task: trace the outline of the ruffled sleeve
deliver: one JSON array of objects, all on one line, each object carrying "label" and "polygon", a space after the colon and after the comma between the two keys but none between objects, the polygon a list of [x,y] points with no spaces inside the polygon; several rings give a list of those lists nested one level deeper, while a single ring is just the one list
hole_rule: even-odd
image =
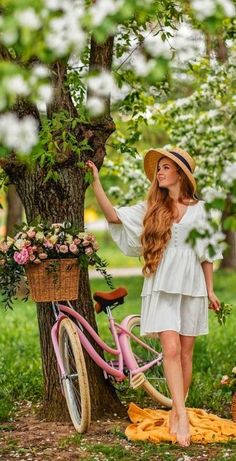
[{"label": "ruffled sleeve", "polygon": [[143,221],[146,210],[146,204],[144,202],[128,207],[115,208],[118,216],[122,224],[118,224],[108,223],[109,230],[113,239],[117,245],[124,254],[128,256],[141,256],[142,252],[141,239],[140,239],[143,228]]},{"label": "ruffled sleeve", "polygon": [[[212,263],[217,260],[223,259],[222,251],[219,248],[219,243],[217,246],[217,238],[216,239],[213,235],[212,242],[209,242],[209,238],[198,238],[196,243],[195,250],[199,259],[201,263],[205,261],[207,261]],[[207,230],[208,224],[207,214],[206,212],[203,201],[199,201],[199,209],[196,222],[196,228],[202,227]],[[215,255],[210,255],[209,252],[208,247],[209,243],[210,243],[214,242]],[[214,236],[217,237],[216,235]]]}]

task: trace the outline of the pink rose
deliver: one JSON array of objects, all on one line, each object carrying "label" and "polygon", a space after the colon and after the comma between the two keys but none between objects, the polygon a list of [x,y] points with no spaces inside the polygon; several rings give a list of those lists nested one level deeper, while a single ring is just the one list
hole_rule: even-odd
[{"label": "pink rose", "polygon": [[81,239],[77,238],[76,238],[73,240],[74,244],[79,245],[81,243]]},{"label": "pink rose", "polygon": [[14,260],[20,265],[23,265],[27,263],[29,260],[29,255],[27,249],[23,248],[20,252],[15,252],[13,258],[14,256]]},{"label": "pink rose", "polygon": [[93,254],[94,251],[93,250],[91,247],[87,247],[86,249],[85,247],[85,254],[89,256],[89,255]]},{"label": "pink rose", "polygon": [[32,253],[29,258],[32,263],[36,258]]},{"label": "pink rose", "polygon": [[38,255],[41,260],[44,260],[48,258],[46,257],[48,257],[46,253],[39,253],[39,255]]},{"label": "pink rose", "polygon": [[29,255],[32,255],[33,253],[33,248],[30,246],[28,246],[27,249]]},{"label": "pink rose", "polygon": [[59,247],[59,251],[62,253],[67,253],[68,251],[68,246],[66,245],[60,245]]},{"label": "pink rose", "polygon": [[34,230],[29,230],[27,233],[28,238],[32,238],[31,239],[35,237],[36,233]]},{"label": "pink rose", "polygon": [[90,245],[90,241],[89,241],[85,239],[84,239],[82,243],[82,245],[86,247],[86,246]]},{"label": "pink rose", "polygon": [[78,252],[78,250],[77,245],[76,245],[73,243],[69,245],[69,249],[72,253],[77,254]]}]

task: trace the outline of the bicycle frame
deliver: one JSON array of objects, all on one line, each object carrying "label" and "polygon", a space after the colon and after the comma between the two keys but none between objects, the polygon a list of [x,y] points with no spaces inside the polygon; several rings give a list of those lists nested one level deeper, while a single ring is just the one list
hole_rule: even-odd
[{"label": "bicycle frame", "polygon": [[[128,322],[133,316],[126,317],[120,324],[115,321],[109,308],[107,310],[109,324],[116,348],[112,348],[103,341],[82,315],[75,311],[69,302],[68,303],[70,307],[52,302],[56,321],[51,331],[51,335],[54,349],[62,377],[65,376],[65,372],[63,364],[61,360],[58,342],[58,334],[60,323],[68,314],[76,320],[75,324],[80,341],[82,345],[96,364],[103,369],[104,373],[115,377],[117,381],[123,381],[127,377],[124,372],[124,362],[129,372],[132,377],[133,376],[139,373],[144,372],[155,365],[159,365],[162,359],[162,355],[158,353],[149,346],[144,343],[138,338],[127,330],[126,326]],[[157,358],[139,368],[135,360],[131,355],[127,346],[127,336],[131,337],[143,347],[152,351],[159,355]],[[103,351],[105,351],[118,358],[118,366],[111,365],[107,362],[99,355],[83,332],[84,328]],[[56,304],[58,312],[54,309]]]}]

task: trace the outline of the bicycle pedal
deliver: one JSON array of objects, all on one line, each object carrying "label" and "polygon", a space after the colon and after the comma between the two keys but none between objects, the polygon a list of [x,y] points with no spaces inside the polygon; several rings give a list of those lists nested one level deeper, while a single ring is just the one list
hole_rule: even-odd
[{"label": "bicycle pedal", "polygon": [[145,375],[143,373],[139,373],[134,376],[131,376],[130,379],[130,386],[134,389],[136,389],[142,385],[146,380]]}]

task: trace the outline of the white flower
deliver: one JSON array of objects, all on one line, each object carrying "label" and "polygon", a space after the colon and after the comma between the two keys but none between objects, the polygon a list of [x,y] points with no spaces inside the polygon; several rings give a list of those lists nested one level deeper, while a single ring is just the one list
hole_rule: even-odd
[{"label": "white flower", "polygon": [[86,104],[87,108],[94,116],[102,114],[104,111],[104,101],[100,98],[93,96],[95,97],[89,97],[87,100]]},{"label": "white flower", "polygon": [[147,60],[144,55],[139,52],[136,52],[133,56],[130,61],[134,69],[136,74],[139,76],[144,77],[150,73],[155,64],[154,60]]},{"label": "white flower", "polygon": [[[203,20],[214,15],[216,10],[217,6],[221,6],[223,9],[226,17],[233,17],[235,14],[235,7],[232,1],[231,0],[191,0],[191,3],[194,10],[195,10],[196,16],[199,20]],[[204,5],[203,6],[203,1],[204,1]]]},{"label": "white flower", "polygon": [[14,75],[16,76],[8,77],[8,78],[5,84],[5,88],[10,92],[14,94],[14,93],[20,95],[28,95],[29,93],[29,88],[27,84],[21,75]]},{"label": "white flower", "polygon": [[43,103],[47,104],[51,101],[53,92],[52,87],[49,85],[43,84],[45,85],[40,85],[38,89],[37,99],[37,103]]},{"label": "white flower", "polygon": [[23,239],[17,239],[15,242],[15,247],[20,250],[24,248],[25,246],[25,240]]},{"label": "white flower", "polygon": [[15,14],[18,24],[22,26],[30,29],[35,30],[39,29],[41,26],[41,21],[39,17],[33,8],[27,8],[23,10],[15,13]]},{"label": "white flower", "polygon": [[47,78],[49,75],[49,70],[46,66],[42,65],[35,65],[32,70],[34,75],[40,78]]},{"label": "white flower", "polygon": [[217,190],[211,187],[205,187],[202,191],[203,199],[208,203],[210,203],[216,199],[220,198],[221,199],[225,199],[226,195],[226,193],[222,190]]},{"label": "white flower", "polygon": [[236,162],[231,164],[230,164],[226,166],[222,174],[221,178],[223,183],[230,185],[234,182],[232,181],[236,181]]},{"label": "white flower", "polygon": [[90,11],[92,19],[92,23],[95,27],[96,26],[100,25],[104,20],[106,16],[114,14],[120,9],[123,3],[123,0],[98,0],[91,6]]},{"label": "white flower", "polygon": [[69,52],[71,48],[75,51],[80,51],[83,49],[85,42],[85,33],[82,29],[80,25],[81,21],[80,22],[81,10],[76,8],[74,8],[71,4],[71,8],[64,12],[60,17],[54,18],[50,21],[49,26],[49,32],[46,37],[46,42],[49,48],[54,52],[56,56],[63,56],[64,54]]},{"label": "white flower", "polygon": [[115,87],[115,83],[113,78],[111,74],[105,71],[100,73],[100,74],[96,76],[92,76],[88,78],[88,86],[89,90],[97,96],[99,97],[106,96],[110,93],[112,92]]},{"label": "white flower", "polygon": [[0,118],[0,141],[7,147],[21,153],[29,153],[34,145],[36,145],[38,140],[38,126],[36,121],[33,117],[29,116],[20,119],[13,113],[5,113]]},{"label": "white flower", "polygon": [[48,8],[49,10],[56,11],[54,10],[59,10],[61,6],[61,0],[46,0],[44,1],[46,8]]},{"label": "white flower", "polygon": [[12,45],[17,42],[18,38],[18,33],[16,29],[10,29],[10,28],[3,32],[1,32],[1,39],[6,46]]},{"label": "white flower", "polygon": [[156,57],[162,56],[166,58],[166,59],[170,59],[171,55],[171,51],[170,46],[168,42],[162,40],[159,34],[157,35],[151,35],[151,34],[146,36],[143,44],[145,49],[146,49],[151,56]]},{"label": "white flower", "polygon": [[236,12],[235,7],[232,1],[230,0],[217,0],[217,4],[221,5],[223,8],[227,17],[234,17]]},{"label": "white flower", "polygon": [[236,374],[236,368],[235,366],[232,370],[232,373],[235,374]]}]

